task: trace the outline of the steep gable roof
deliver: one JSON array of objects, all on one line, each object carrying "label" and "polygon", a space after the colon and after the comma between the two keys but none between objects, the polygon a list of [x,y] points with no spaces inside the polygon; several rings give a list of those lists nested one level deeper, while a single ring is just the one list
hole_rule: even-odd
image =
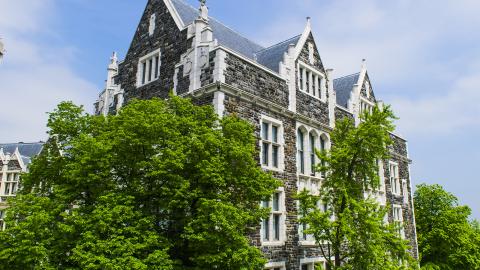
[{"label": "steep gable roof", "polygon": [[5,154],[7,153],[12,154],[16,151],[17,147],[20,154],[25,165],[28,165],[33,157],[37,156],[41,151],[42,151],[44,142],[40,142],[36,143],[16,143],[0,144],[0,149],[2,149]]},{"label": "steep gable roof", "polygon": [[[217,39],[219,44],[224,46],[237,52],[253,60],[256,52],[264,49],[263,47],[248,39],[242,36],[228,27],[211,17],[209,17],[209,22],[211,27],[213,31],[213,35],[214,39]],[[171,1],[182,20],[185,25],[191,24],[194,20],[198,18],[199,14],[198,10],[186,3],[182,0],[171,0]]]},{"label": "steep gable roof", "polygon": [[257,52],[256,55],[257,62],[265,66],[274,71],[279,72],[279,64],[283,59],[284,53],[287,52],[290,44],[296,45],[300,39],[301,35],[299,35],[279,43],[270,47]]},{"label": "steep gable roof", "polygon": [[336,92],[336,96],[337,104],[346,108],[347,108],[348,104],[348,99],[349,101],[354,85],[359,82],[358,81],[360,74],[361,73],[357,73],[349,75],[339,78],[333,80],[334,89]]}]

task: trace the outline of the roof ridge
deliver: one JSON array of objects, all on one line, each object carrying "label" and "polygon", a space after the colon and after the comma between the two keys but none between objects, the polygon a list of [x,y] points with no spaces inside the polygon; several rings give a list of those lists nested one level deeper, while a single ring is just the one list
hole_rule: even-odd
[{"label": "roof ridge", "polygon": [[[243,38],[258,46],[259,47],[263,48],[264,47],[260,45],[249,38],[245,37],[244,35],[233,29],[217,19],[209,15],[209,19],[213,20],[222,25],[226,28]],[[185,1],[183,0],[173,0],[181,2],[193,10],[197,11],[197,9]]]},{"label": "roof ridge", "polygon": [[282,41],[270,46],[256,52],[256,53],[260,53],[262,52],[270,49],[283,44],[287,42],[292,40],[301,36],[301,34],[300,34],[298,35],[297,35],[288,39]]},{"label": "roof ridge", "polygon": [[341,76],[343,77],[334,78],[334,80],[342,79],[348,77],[355,76],[360,74],[360,72],[358,72],[356,73],[347,75]]}]

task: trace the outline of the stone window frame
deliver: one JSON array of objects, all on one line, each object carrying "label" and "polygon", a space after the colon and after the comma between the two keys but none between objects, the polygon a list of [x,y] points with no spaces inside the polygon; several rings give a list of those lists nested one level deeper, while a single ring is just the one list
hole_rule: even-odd
[{"label": "stone window frame", "polygon": [[139,88],[147,85],[158,80],[160,78],[161,58],[161,52],[160,48],[155,50],[140,58],[139,57],[137,69],[136,84],[137,88]]},{"label": "stone window frame", "polygon": [[[278,172],[283,172],[285,168],[284,158],[285,160],[284,150],[285,146],[283,122],[277,119],[265,115],[261,115],[260,120],[260,138],[259,142],[260,152],[260,163],[262,168],[268,170]],[[278,147],[278,165],[276,168],[273,164],[273,146]],[[269,144],[268,157],[268,164],[264,165],[263,154],[264,156],[264,143]],[[268,126],[268,137],[266,141],[263,137],[263,125],[265,122]],[[272,132],[273,126],[277,127],[277,140],[278,141],[274,142],[272,137],[273,133]]]},{"label": "stone window frame", "polygon": [[[302,61],[298,60],[297,65],[298,89],[302,92],[310,96],[323,102],[326,102],[326,94],[327,90],[326,81],[326,76],[315,68],[308,64]],[[315,84],[313,83],[316,76],[317,80]],[[308,91],[304,90],[307,86],[308,81]],[[309,75],[307,79],[307,72],[309,72]],[[313,93],[315,89],[315,96]],[[304,70],[305,74],[301,71]]]},{"label": "stone window frame", "polygon": [[[286,214],[285,191],[283,187],[279,187],[276,191],[271,197],[267,205],[264,203],[268,201],[261,201],[261,207],[270,207],[271,211],[267,220],[268,228],[268,240],[265,239],[265,219],[261,220],[260,233],[260,240],[262,246],[284,246],[286,239]],[[274,239],[275,232],[274,223],[275,216],[279,216],[278,229],[279,232],[278,239]],[[278,201],[278,210],[273,210],[273,201],[275,194],[279,194]]]},{"label": "stone window frame", "polygon": [[398,231],[399,234],[402,239],[405,239],[404,222],[403,214],[403,210],[402,206],[397,204],[393,204],[392,207],[392,218],[393,222],[398,224],[400,227]]},{"label": "stone window frame", "polygon": [[[321,142],[320,138],[323,138],[325,146],[325,150],[331,149],[331,143],[330,136],[328,133],[299,122],[297,122],[296,127],[295,133],[296,137],[296,144],[297,176],[304,176],[324,178],[324,175],[318,174],[312,172],[311,159],[311,151],[310,134],[314,134],[315,140],[315,149],[321,149]],[[303,167],[304,169],[302,174],[301,170],[300,153],[298,147],[298,138],[299,130],[301,130],[303,135]],[[320,163],[319,159],[316,164]],[[317,159],[317,158],[314,154],[314,158]]]},{"label": "stone window frame", "polygon": [[270,262],[265,265],[264,269],[267,270],[286,270],[286,265],[284,261],[280,261],[282,262]]},{"label": "stone window frame", "polygon": [[[310,176],[300,175],[297,181],[297,189],[299,193],[305,190],[309,192],[312,195],[320,195],[320,190],[323,178]],[[312,235],[308,234],[304,234],[303,231],[309,227],[305,224],[299,223],[298,225],[299,245],[304,246],[317,246],[315,239]],[[319,201],[317,203],[317,208],[322,209],[323,212],[327,207],[323,202]],[[297,201],[297,207],[299,207],[299,203]],[[298,215],[299,220],[302,215]]]},{"label": "stone window frame", "polygon": [[401,188],[402,186],[403,203],[406,205],[408,205],[409,201],[408,184],[406,179],[402,179]]},{"label": "stone window frame", "polygon": [[399,173],[399,166],[398,162],[390,161],[389,162],[389,175],[390,189],[393,195],[400,196],[401,194],[400,176]]},{"label": "stone window frame", "polygon": [[[21,171],[19,170],[13,170],[5,172],[3,179],[1,179],[0,192],[1,197],[12,197],[16,196],[16,192],[17,193],[20,186],[20,177]],[[8,187],[8,191],[7,193],[7,189]],[[0,201],[4,201],[2,200],[4,199],[0,200]]]},{"label": "stone window frame", "polygon": [[305,265],[307,265],[307,270],[315,270],[315,265],[321,264],[323,268],[321,269],[327,269],[326,266],[327,266],[326,264],[327,262],[325,258],[321,257],[315,257],[311,258],[304,258],[300,259],[299,270],[303,270],[306,269],[302,267]]},{"label": "stone window frame", "polygon": [[361,114],[366,110],[370,111],[368,112],[372,114],[373,108],[375,105],[373,102],[361,96],[360,98],[359,107],[359,114]]}]

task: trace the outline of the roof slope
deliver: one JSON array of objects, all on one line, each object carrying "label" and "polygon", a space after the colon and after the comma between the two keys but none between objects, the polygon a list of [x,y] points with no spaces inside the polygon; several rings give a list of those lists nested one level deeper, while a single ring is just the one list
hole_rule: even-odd
[{"label": "roof slope", "polygon": [[39,142],[35,143],[18,143],[0,144],[0,149],[3,149],[4,153],[8,153],[13,154],[17,148],[18,147],[19,152],[25,165],[28,165],[33,157],[37,156],[42,151],[44,143],[42,142]]},{"label": "roof slope", "polygon": [[[219,44],[224,46],[237,52],[251,59],[254,59],[255,52],[265,49],[263,47],[248,39],[242,36],[228,27],[211,17],[209,17],[209,22],[211,27],[213,31],[213,35],[214,39],[217,39]],[[181,18],[185,25],[192,23],[199,15],[198,10],[186,3],[182,0],[171,0],[174,6]]]},{"label": "roof slope", "polygon": [[256,58],[259,63],[265,66],[274,71],[279,72],[279,64],[283,59],[284,53],[287,52],[290,44],[296,45],[301,37],[301,35],[299,35],[279,43],[270,47],[257,52],[256,54]]},{"label": "roof slope", "polygon": [[360,74],[361,73],[357,73],[349,75],[339,78],[333,80],[334,89],[336,92],[336,96],[337,104],[346,108],[347,108],[349,99],[354,86],[358,81]]}]

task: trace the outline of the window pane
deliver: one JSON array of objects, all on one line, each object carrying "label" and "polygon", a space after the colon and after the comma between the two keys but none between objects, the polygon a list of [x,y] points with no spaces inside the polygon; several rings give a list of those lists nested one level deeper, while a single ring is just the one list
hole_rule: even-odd
[{"label": "window pane", "polygon": [[317,80],[318,77],[317,76],[313,76],[312,90],[312,94],[315,96],[316,96],[316,92]]},{"label": "window pane", "polygon": [[10,183],[5,183],[5,190],[4,194],[7,195],[9,195],[10,191]]},{"label": "window pane", "polygon": [[281,193],[275,193],[273,196],[273,209],[271,210],[275,211],[279,211],[280,194]]},{"label": "window pane", "polygon": [[303,79],[304,69],[302,68],[300,68],[299,81],[300,79],[300,89],[303,90],[304,90],[303,87],[304,77]]},{"label": "window pane", "polygon": [[269,201],[262,201],[262,207],[267,208],[269,207]]},{"label": "window pane", "polygon": [[262,139],[264,140],[268,140],[268,136],[269,130],[268,132],[269,126],[269,124],[267,123],[262,123]]},{"label": "window pane", "polygon": [[274,240],[280,240],[280,215],[274,215],[273,225],[274,229]]},{"label": "window pane", "polygon": [[268,157],[269,149],[269,145],[270,147],[269,143],[263,143],[262,146],[262,165],[264,165],[268,166],[269,162]]},{"label": "window pane", "polygon": [[309,71],[307,71],[306,74],[306,92],[309,93],[310,91],[310,76],[311,72]]},{"label": "window pane", "polygon": [[278,146],[273,146],[272,155],[273,167],[278,168]]},{"label": "window pane", "polygon": [[145,84],[146,78],[146,69],[147,65],[145,61],[142,65],[142,84]]},{"label": "window pane", "polygon": [[153,58],[148,60],[149,65],[148,72],[149,70],[148,75],[148,81],[150,82],[152,80],[153,66]]},{"label": "window pane", "polygon": [[309,264],[302,264],[301,270],[309,270],[308,265]]},{"label": "window pane", "polygon": [[269,230],[269,218],[263,220],[263,232],[264,240],[268,240],[267,241],[270,239],[269,232],[270,228]]},{"label": "window pane", "polygon": [[159,76],[159,56],[156,56],[155,59],[155,78],[158,78]]},{"label": "window pane", "polygon": [[307,225],[306,223],[302,223],[302,238],[303,240],[307,240],[307,234],[305,232],[306,228],[307,230]]},{"label": "window pane", "polygon": [[272,141],[276,143],[278,143],[278,127],[276,126],[272,126]]}]

